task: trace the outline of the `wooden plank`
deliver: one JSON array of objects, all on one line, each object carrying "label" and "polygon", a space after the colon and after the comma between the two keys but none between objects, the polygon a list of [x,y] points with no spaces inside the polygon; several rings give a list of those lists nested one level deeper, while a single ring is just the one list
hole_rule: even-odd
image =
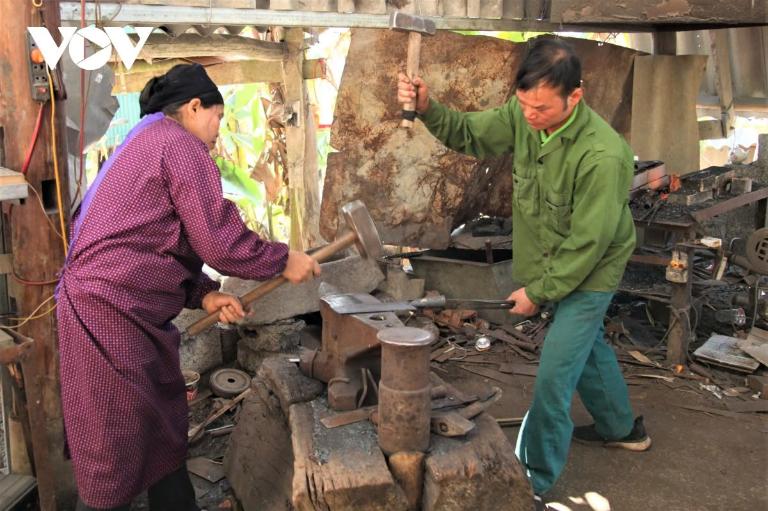
[{"label": "wooden plank", "polygon": [[21,173],[0,166],[0,201],[10,200],[23,199],[28,197],[28,186],[24,177]]},{"label": "wooden plank", "polygon": [[[47,314],[20,327],[21,333],[36,341],[23,367],[26,396],[29,406],[34,462],[42,510],[66,509],[75,498],[74,482],[69,462],[64,459],[64,436],[60,397],[58,352],[54,314]],[[40,25],[38,14],[42,14],[50,33],[58,34],[60,8],[58,0],[43,2],[39,10],[26,3],[22,8],[17,0],[0,0],[0,61],[3,65],[0,105],[0,128],[4,128],[5,160],[0,165],[13,169],[21,168],[35,124],[38,106],[31,98],[29,87],[28,51],[26,27]],[[11,246],[16,274],[28,280],[39,281],[53,281],[64,260],[62,240],[54,233],[37,201],[26,200],[24,204],[13,207],[10,217]],[[65,103],[58,102],[54,119],[59,144],[53,146],[50,128],[49,108],[25,179],[39,191],[43,182],[53,180],[52,151],[56,152],[59,165],[61,189],[68,191],[65,114]],[[18,316],[27,316],[54,293],[54,285],[18,286],[16,297]],[[62,207],[66,218],[69,214],[69,200]]]},{"label": "wooden plank", "polygon": [[30,492],[35,488],[36,484],[35,479],[27,475],[9,474],[7,475],[0,475],[0,509],[7,510],[12,509],[17,504]]},{"label": "wooden plank", "polygon": [[[211,64],[205,66],[207,72],[213,81],[220,86],[225,85],[249,83],[267,83],[278,82],[282,80],[282,63],[248,60]],[[115,73],[115,84],[113,88],[113,94],[133,92],[140,92],[149,79],[163,74],[176,64],[185,63],[183,59],[171,59],[171,60],[149,64],[138,61],[127,74],[122,66],[112,66]],[[313,59],[304,61],[303,66],[303,73],[304,79],[311,79],[324,78],[326,69],[324,60]]]},{"label": "wooden plank", "polygon": [[285,57],[287,48],[284,43],[259,40],[246,37],[217,34],[205,36],[184,33],[175,37],[159,34],[154,34],[150,36],[141,51],[138,58],[144,60],[151,61],[152,59],[205,57],[214,55],[218,58],[225,59],[229,58],[281,62]]},{"label": "wooden plank", "polygon": [[719,203],[714,206],[696,211],[690,214],[696,221],[700,223],[719,215],[740,207],[762,199],[768,198],[768,186],[754,191],[740,195]]}]

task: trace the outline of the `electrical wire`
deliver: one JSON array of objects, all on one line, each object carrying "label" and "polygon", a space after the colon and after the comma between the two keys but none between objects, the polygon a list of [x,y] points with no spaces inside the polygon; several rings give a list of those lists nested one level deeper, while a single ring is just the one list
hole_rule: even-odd
[{"label": "electrical wire", "polygon": [[65,258],[68,254],[68,245],[64,214],[64,203],[62,197],[61,182],[58,164],[55,116],[56,107],[55,104],[55,94],[54,87],[49,68],[46,65],[46,71],[48,78],[50,91],[51,105],[51,142],[57,197],[59,207],[58,209],[61,231],[60,230]]},{"label": "electrical wire", "polygon": [[18,321],[19,323],[11,326],[5,325],[0,325],[0,328],[12,330],[23,326],[30,321],[44,317],[52,312],[56,308],[57,304],[55,303],[47,310],[45,312],[38,314],[38,311],[42,308],[49,302],[54,299],[54,295],[52,295],[42,302],[34,309],[30,315],[24,318],[8,318],[12,321]]},{"label": "electrical wire", "polygon": [[48,223],[58,238],[62,239],[62,235],[51,220],[47,213],[43,202],[38,191],[29,183],[27,183],[29,188],[34,194]]},{"label": "electrical wire", "polygon": [[39,134],[40,128],[42,124],[43,114],[45,103],[41,103],[31,141],[27,151],[21,171],[22,175],[26,175],[34,152]]}]

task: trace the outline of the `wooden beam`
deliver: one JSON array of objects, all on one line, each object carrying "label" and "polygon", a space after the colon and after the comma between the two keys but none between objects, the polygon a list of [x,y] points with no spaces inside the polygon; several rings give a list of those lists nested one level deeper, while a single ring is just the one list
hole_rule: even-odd
[{"label": "wooden beam", "polygon": [[[360,4],[376,5],[382,2],[361,0],[357,2],[347,1],[356,7],[355,13],[329,12],[318,12],[302,10],[289,10],[208,8],[158,5],[150,8],[146,6],[99,2],[100,23],[110,26],[152,26],[187,25],[312,27],[332,27],[389,28],[389,14],[371,13],[360,8]],[[435,18],[436,28],[448,30],[546,31],[571,31],[586,32],[627,31],[652,31],[655,27],[649,23],[627,27],[625,23],[604,24],[574,24],[552,23],[547,20],[489,19],[446,16]],[[80,22],[81,2],[62,2],[62,19],[71,22]],[[94,23],[96,19],[96,4],[88,2],[85,9],[87,23]]]},{"label": "wooden beam", "polygon": [[551,0],[551,22],[576,23],[614,23],[637,24],[678,24],[692,23],[737,25],[742,24],[752,24],[761,25],[766,23],[766,2],[750,0],[730,0],[726,2],[719,0],[624,0],[620,2],[596,2],[592,0]]},{"label": "wooden beam", "polygon": [[304,251],[320,245],[323,240],[319,232],[320,202],[318,169],[314,118],[307,101],[307,93],[302,73],[304,62],[304,33],[302,28],[288,28],[286,32],[286,41],[288,45],[288,55],[283,64],[284,100],[284,109],[293,112],[293,117],[286,125],[287,170],[289,178],[289,187],[291,228],[290,241],[291,248]]},{"label": "wooden beam", "polygon": [[[31,320],[19,329],[20,333],[35,341],[23,370],[30,421],[34,463],[40,498],[40,506],[44,511],[70,508],[74,506],[75,489],[70,464],[64,457],[64,436],[58,370],[58,347],[55,324],[55,313],[49,313]],[[44,1],[38,11],[30,2],[20,3],[16,0],[0,0],[0,61],[4,65],[0,77],[0,127],[4,127],[4,161],[1,165],[17,170],[21,168],[34,128],[39,105],[31,100],[26,27],[41,24],[40,15],[44,16],[46,26],[58,41],[59,0]],[[36,200],[27,200],[21,205],[14,205],[10,213],[11,249],[14,254],[14,272],[28,281],[47,282],[53,281],[64,260],[62,242],[49,226],[49,220],[56,221],[56,217],[48,218]],[[45,118],[26,178],[30,185],[39,191],[53,184],[54,175],[51,157],[53,151],[57,153],[62,190],[68,190],[67,159],[64,143],[65,138],[64,103],[59,101],[54,121],[58,134],[58,144],[54,147],[50,127],[50,103],[45,110]],[[40,304],[52,296],[55,287],[50,284],[28,285],[19,285],[16,295],[17,316],[30,316]],[[65,194],[65,204],[48,204],[52,210],[61,208],[67,213],[69,208],[69,196]],[[50,310],[44,305],[39,312]]]},{"label": "wooden beam", "polygon": [[708,140],[724,138],[723,131],[723,127],[721,121],[717,120],[705,120],[701,121],[698,121],[699,135],[699,140]]},{"label": "wooden beam", "polygon": [[271,62],[281,62],[285,55],[286,47],[284,43],[266,41],[238,36],[231,36],[216,34],[208,36],[202,36],[194,34],[182,34],[175,37],[159,34],[153,34],[149,38],[139,54],[139,58],[150,62],[155,59],[166,58],[188,58],[214,56],[224,59],[229,58],[256,60]]},{"label": "wooden beam", "polygon": [[730,46],[728,37],[728,33],[726,29],[719,30],[710,30],[712,60],[715,66],[715,86],[720,101],[722,129],[725,136],[729,136],[734,128],[736,117],[734,103],[730,56],[729,51]]},{"label": "wooden beam", "polygon": [[[282,63],[248,60],[217,63],[204,66],[207,72],[213,81],[219,86],[245,83],[272,82],[282,82]],[[112,65],[115,75],[115,82],[112,94],[140,92],[149,79],[164,73],[177,64],[189,63],[182,59],[172,59],[170,60],[148,64],[138,60],[127,73],[122,65]],[[326,74],[325,61],[321,59],[313,59],[303,61],[303,79],[311,79],[324,78]]]}]

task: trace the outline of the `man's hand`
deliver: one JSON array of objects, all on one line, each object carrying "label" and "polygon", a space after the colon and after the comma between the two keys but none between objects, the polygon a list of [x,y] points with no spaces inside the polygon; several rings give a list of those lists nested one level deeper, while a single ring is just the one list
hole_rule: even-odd
[{"label": "man's hand", "polygon": [[404,73],[398,73],[398,102],[402,105],[415,102],[416,111],[420,114],[425,113],[429,105],[429,95],[427,86],[418,75],[412,82]]},{"label": "man's hand", "polygon": [[282,274],[287,280],[293,284],[297,284],[311,280],[314,277],[320,275],[321,271],[320,265],[316,261],[306,254],[298,251],[290,250],[286,267]]},{"label": "man's hand", "polygon": [[539,309],[539,306],[531,301],[528,297],[523,286],[510,294],[507,300],[515,303],[514,308],[510,309],[508,313],[515,315],[531,316],[537,313]]},{"label": "man's hand", "polygon": [[219,311],[219,321],[225,323],[232,323],[241,320],[245,315],[243,307],[241,303],[237,297],[229,294],[214,291],[205,295],[202,301],[202,305],[206,312],[210,314]]}]

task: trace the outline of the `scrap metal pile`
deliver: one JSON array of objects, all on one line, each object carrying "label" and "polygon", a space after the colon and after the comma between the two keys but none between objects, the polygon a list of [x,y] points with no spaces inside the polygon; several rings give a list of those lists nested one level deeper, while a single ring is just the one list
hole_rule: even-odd
[{"label": "scrap metal pile", "polygon": [[[765,170],[755,166],[713,167],[681,177],[667,175],[660,161],[638,166],[630,203],[638,233],[638,247],[625,273],[608,331],[621,351],[620,360],[636,367],[651,368],[667,373],[654,375],[663,383],[675,387],[677,378],[701,391],[709,391],[718,399],[730,396],[738,398],[735,407],[742,411],[767,411],[766,401],[750,403],[749,396],[768,398],[764,365],[768,364],[767,321],[768,230],[765,226],[768,189],[762,182]],[[723,411],[730,409],[727,399],[712,409]]]}]

